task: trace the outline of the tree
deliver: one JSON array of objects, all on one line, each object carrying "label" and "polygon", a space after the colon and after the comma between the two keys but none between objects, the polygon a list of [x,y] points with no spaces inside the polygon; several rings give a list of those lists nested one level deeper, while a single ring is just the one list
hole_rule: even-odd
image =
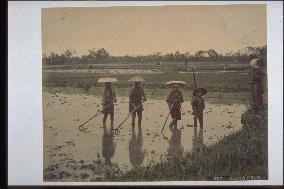
[{"label": "tree", "polygon": [[96,57],[98,58],[100,58],[104,59],[109,57],[109,53],[107,52],[108,51],[103,48],[100,49],[99,48],[96,52]]},{"label": "tree", "polygon": [[213,49],[209,49],[207,52],[210,59],[216,59],[218,57],[218,53]]},{"label": "tree", "polygon": [[88,52],[90,54],[86,55],[92,58],[96,58],[96,50],[93,48],[89,50],[88,51]]},{"label": "tree", "polygon": [[73,54],[72,53],[70,49],[66,49],[66,52],[65,50],[64,54],[67,59],[71,58]]},{"label": "tree", "polygon": [[207,52],[203,50],[200,50],[195,53],[195,57],[196,57],[200,58],[205,56],[203,55]]}]

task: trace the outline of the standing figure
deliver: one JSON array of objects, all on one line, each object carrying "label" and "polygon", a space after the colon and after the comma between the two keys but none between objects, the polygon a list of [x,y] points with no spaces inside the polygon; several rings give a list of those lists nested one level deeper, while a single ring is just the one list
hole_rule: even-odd
[{"label": "standing figure", "polygon": [[145,80],[137,76],[129,80],[129,81],[134,83],[134,85],[131,89],[129,95],[129,112],[132,113],[132,128],[136,127],[135,126],[135,125],[136,113],[138,117],[138,128],[141,129],[142,113],[143,109],[144,111],[143,105],[143,101],[147,101],[147,99],[143,88],[141,84],[141,82],[145,81]]},{"label": "standing figure", "polygon": [[192,108],[192,115],[194,115],[194,127],[197,127],[197,120],[199,121],[200,127],[201,128],[203,128],[203,110],[205,109],[205,105],[204,100],[202,96],[206,94],[207,92],[207,90],[203,88],[198,88],[193,90],[193,97],[191,102]]},{"label": "standing figure", "polygon": [[104,82],[104,87],[102,99],[102,104],[103,108],[102,113],[104,114],[103,121],[103,125],[107,124],[106,123],[107,116],[110,115],[111,125],[113,125],[114,117],[114,103],[117,102],[116,97],[115,91],[111,84],[112,82],[116,82],[118,80],[115,78],[103,78],[99,79],[99,82]]},{"label": "standing figure", "polygon": [[181,120],[181,103],[185,102],[184,101],[182,92],[179,89],[180,85],[178,84],[173,84],[172,86],[172,90],[168,95],[166,99],[166,101],[168,104],[170,112],[172,119],[172,121],[169,126],[170,128],[171,130],[173,127],[177,128],[177,121],[180,120]]},{"label": "standing figure", "polygon": [[249,83],[251,87],[251,93],[250,108],[253,112],[258,114],[262,114],[264,110],[263,99],[264,89],[263,84],[263,80],[265,75],[264,71],[261,66],[260,67],[261,61],[258,59],[252,59],[250,62],[250,66],[249,79]]}]

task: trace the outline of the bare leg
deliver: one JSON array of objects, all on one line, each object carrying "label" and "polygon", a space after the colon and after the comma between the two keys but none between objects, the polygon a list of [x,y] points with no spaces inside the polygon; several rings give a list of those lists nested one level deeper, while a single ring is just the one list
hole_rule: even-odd
[{"label": "bare leg", "polygon": [[136,117],[136,113],[135,111],[132,115],[132,123],[131,124],[133,129],[135,126],[135,121]]},{"label": "bare leg", "polygon": [[203,114],[202,114],[198,116],[199,124],[200,124],[200,128],[204,129],[203,128]]},{"label": "bare leg", "polygon": [[194,115],[194,127],[197,127],[197,115]]},{"label": "bare leg", "polygon": [[140,112],[137,112],[138,118],[138,128],[141,129],[142,115],[142,111],[138,111]]},{"label": "bare leg", "polygon": [[177,129],[177,119],[172,120],[174,121],[173,124],[175,129]]},{"label": "bare leg", "polygon": [[172,120],[169,125],[170,130],[173,130],[174,120]]},{"label": "bare leg", "polygon": [[105,113],[103,119],[103,125],[107,124],[106,123],[106,120],[108,116],[109,115]]},{"label": "bare leg", "polygon": [[114,117],[114,113],[111,113],[110,116],[111,121],[111,125],[113,125]]}]

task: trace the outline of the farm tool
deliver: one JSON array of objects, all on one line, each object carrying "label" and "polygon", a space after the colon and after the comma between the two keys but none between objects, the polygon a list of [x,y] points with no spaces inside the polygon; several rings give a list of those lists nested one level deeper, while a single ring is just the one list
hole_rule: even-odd
[{"label": "farm tool", "polygon": [[87,127],[83,127],[85,124],[89,122],[89,121],[97,116],[102,113],[105,109],[109,108],[112,104],[108,104],[110,105],[107,105],[104,109],[100,110],[93,116],[86,121],[80,125],[79,126],[79,130],[83,132],[84,131],[88,128]]},{"label": "farm tool", "polygon": [[194,86],[196,90],[197,88],[196,79],[194,71],[194,70],[193,68],[193,72],[194,82]]},{"label": "farm tool", "polygon": [[174,105],[174,104],[173,102],[168,113],[165,121],[163,125],[163,127],[161,131],[161,133],[164,137],[165,139],[168,137],[164,136],[163,131],[164,129],[170,114]]},{"label": "farm tool", "polygon": [[143,100],[138,106],[129,113],[128,114],[126,118],[114,129],[115,133],[115,134],[119,134],[119,129],[126,121],[139,107],[144,103],[142,102],[146,102]]}]

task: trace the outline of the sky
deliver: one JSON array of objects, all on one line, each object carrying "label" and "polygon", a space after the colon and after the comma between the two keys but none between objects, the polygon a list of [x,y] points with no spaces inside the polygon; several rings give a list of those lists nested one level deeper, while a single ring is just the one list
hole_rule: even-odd
[{"label": "sky", "polygon": [[42,9],[42,38],[43,54],[47,55],[52,52],[61,54],[67,49],[75,49],[77,57],[88,53],[88,49],[93,49],[105,48],[110,54],[115,56],[134,55],[142,55],[151,54],[157,52],[166,53],[179,51],[182,53],[188,52],[192,54],[199,50],[207,50],[213,48],[219,53],[224,54],[231,51],[235,52],[248,46],[261,46],[266,45],[267,32],[266,17],[266,5],[214,5],[190,6],[131,7],[75,8],[46,8]]}]

